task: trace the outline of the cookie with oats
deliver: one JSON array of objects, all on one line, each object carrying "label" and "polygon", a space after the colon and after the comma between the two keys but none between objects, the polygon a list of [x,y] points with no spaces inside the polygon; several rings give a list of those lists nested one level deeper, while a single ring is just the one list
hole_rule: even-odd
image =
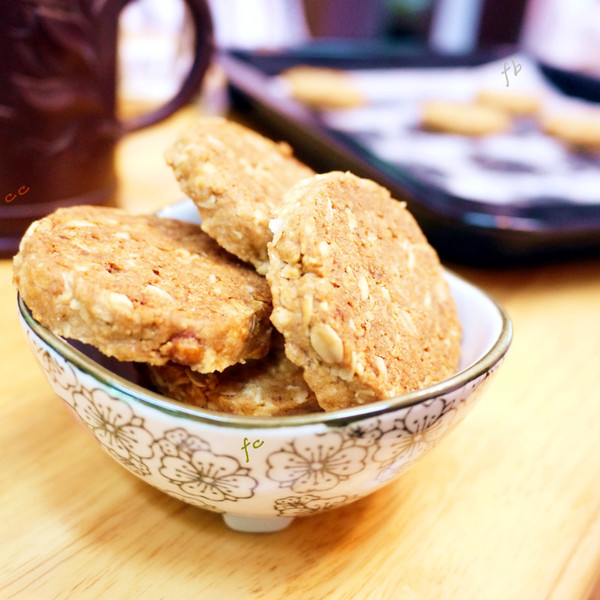
[{"label": "cookie with oats", "polygon": [[195,224],[148,215],[131,215],[119,209],[85,206],[61,209],[32,224],[22,239],[19,252],[14,259],[14,281],[23,299],[38,321],[59,335],[91,344],[107,355],[123,360],[162,364],[173,361],[203,372],[220,370],[245,359],[262,357],[268,352],[272,327],[270,323],[271,297],[267,282],[252,269],[222,249]]},{"label": "cookie with oats", "polygon": [[260,274],[265,274],[267,266],[267,244],[272,236],[268,224],[287,189],[302,179],[315,174],[312,170],[294,158],[290,146],[283,142],[277,143],[241,125],[220,117],[206,117],[197,121],[191,129],[183,134],[165,154],[166,161],[171,166],[183,192],[193,200],[197,207],[202,220],[202,229],[228,251],[254,266]]},{"label": "cookie with oats", "polygon": [[504,132],[511,127],[511,119],[507,112],[498,108],[475,103],[470,103],[445,100],[431,100],[423,103],[421,110],[421,128],[427,131],[476,137]]},{"label": "cookie with oats", "polygon": [[303,379],[301,370],[287,359],[282,344],[274,344],[269,354],[263,359],[250,361],[230,367],[221,373],[201,374],[183,366],[170,363],[166,365],[150,367],[150,376],[157,389],[166,396],[181,402],[212,410],[238,415],[261,416],[274,416],[304,414],[321,411],[314,394]]},{"label": "cookie with oats", "polygon": [[277,219],[272,222],[274,236],[269,248],[270,265],[267,275],[273,297],[272,323],[285,337],[286,354],[293,363],[303,368],[306,381],[315,394],[321,407],[328,411],[388,398],[432,384],[453,374],[458,366],[461,332],[456,307],[437,256],[404,204],[393,199],[387,190],[373,182],[348,173],[332,172],[299,183],[287,193]]}]

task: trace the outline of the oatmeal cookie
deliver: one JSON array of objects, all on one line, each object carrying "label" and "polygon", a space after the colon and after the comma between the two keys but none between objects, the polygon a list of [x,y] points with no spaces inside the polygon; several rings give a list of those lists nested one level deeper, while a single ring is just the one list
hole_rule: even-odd
[{"label": "oatmeal cookie", "polygon": [[424,103],[421,108],[421,127],[426,130],[436,132],[469,136],[481,136],[503,132],[509,129],[511,122],[509,115],[503,110],[475,103],[468,103],[445,100],[431,100]]},{"label": "oatmeal cookie", "polygon": [[287,189],[302,179],[315,173],[294,158],[290,146],[282,142],[276,143],[243,126],[219,117],[207,117],[199,120],[190,131],[184,133],[166,153],[166,161],[172,168],[181,188],[195,202],[202,220],[202,229],[228,251],[245,261],[252,263],[260,274],[265,274],[267,266],[267,244],[271,237],[268,224]]},{"label": "oatmeal cookie", "polygon": [[252,269],[224,251],[196,225],[154,216],[130,215],[119,209],[81,206],[62,209],[32,224],[22,239],[20,250],[14,260],[14,281],[23,299],[38,321],[59,335],[91,344],[107,355],[123,360],[163,364],[170,360],[203,372],[220,370],[245,359],[262,357],[268,352],[271,332],[269,317],[271,310],[270,290],[265,280]]},{"label": "oatmeal cookie", "polygon": [[455,305],[436,254],[403,203],[393,200],[388,191],[375,183],[348,173],[332,172],[299,183],[287,193],[277,218],[272,223],[274,236],[269,248],[270,265],[267,275],[273,297],[272,323],[285,337],[286,354],[291,361],[304,369],[304,377],[324,410],[333,410],[396,396],[440,381],[455,372],[459,361],[461,329]]},{"label": "oatmeal cookie", "polygon": [[170,363],[166,365],[150,367],[150,376],[157,389],[166,396],[181,402],[209,409],[238,415],[269,416],[304,414],[321,411],[316,398],[303,379],[301,370],[287,359],[282,344],[274,344],[269,354],[265,358],[230,367],[221,373],[201,374],[183,366]]},{"label": "oatmeal cookie", "polygon": [[321,109],[345,109],[359,107],[366,104],[366,99],[348,73],[344,70],[304,65],[297,65],[282,72],[280,76],[287,85],[291,96],[296,99],[314,108]]}]

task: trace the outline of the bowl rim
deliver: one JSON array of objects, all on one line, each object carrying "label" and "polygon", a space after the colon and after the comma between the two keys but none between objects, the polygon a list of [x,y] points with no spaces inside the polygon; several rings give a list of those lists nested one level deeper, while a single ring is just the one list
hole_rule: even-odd
[{"label": "bowl rim", "polygon": [[444,273],[481,293],[492,305],[500,316],[501,324],[498,336],[487,352],[472,364],[438,383],[388,399],[376,401],[372,403],[334,411],[301,415],[273,416],[257,416],[233,415],[201,408],[179,402],[125,379],[99,364],[71,345],[65,339],[51,331],[35,320],[19,293],[17,295],[18,309],[27,326],[51,348],[79,370],[90,376],[117,393],[120,398],[142,404],[171,415],[205,423],[243,429],[272,429],[313,425],[343,426],[353,422],[410,407],[425,401],[453,392],[483,375],[503,359],[509,348],[512,340],[512,323],[504,307],[487,292],[448,269],[444,269]]}]

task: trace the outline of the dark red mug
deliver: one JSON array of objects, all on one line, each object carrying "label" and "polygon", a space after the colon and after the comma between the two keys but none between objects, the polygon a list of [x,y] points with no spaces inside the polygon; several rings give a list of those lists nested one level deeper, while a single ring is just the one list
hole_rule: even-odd
[{"label": "dark red mug", "polygon": [[0,199],[0,256],[9,257],[17,251],[20,239],[30,223],[62,206],[85,204],[109,205],[114,203],[117,182],[114,161],[116,143],[124,134],[164,119],[187,102],[199,90],[212,53],[212,22],[206,0],[184,0],[190,11],[195,31],[194,63],[179,90],[170,101],[150,113],[122,121],[116,115],[117,87],[117,46],[119,14],[131,0],[0,0]]}]

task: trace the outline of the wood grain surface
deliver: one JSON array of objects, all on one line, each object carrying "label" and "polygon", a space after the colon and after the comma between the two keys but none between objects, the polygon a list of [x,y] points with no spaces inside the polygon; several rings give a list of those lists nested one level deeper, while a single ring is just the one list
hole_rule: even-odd
[{"label": "wood grain surface", "polygon": [[[600,568],[600,260],[589,260],[490,271],[449,265],[503,302],[514,322],[514,345],[493,383],[464,422],[404,476],[368,498],[325,514],[295,520],[287,530],[273,534],[244,534],[228,530],[217,515],[188,506],[147,486],[106,456],[51,391],[27,346],[17,318],[10,260],[0,262],[0,326],[2,346],[0,365],[0,475],[0,599],[138,599],[345,600],[355,599],[560,600],[590,599]],[[132,211],[147,212],[180,199],[181,193],[162,157],[164,149],[195,114],[188,109],[160,125],[128,137],[119,147],[118,164],[122,183],[120,203]]]}]

